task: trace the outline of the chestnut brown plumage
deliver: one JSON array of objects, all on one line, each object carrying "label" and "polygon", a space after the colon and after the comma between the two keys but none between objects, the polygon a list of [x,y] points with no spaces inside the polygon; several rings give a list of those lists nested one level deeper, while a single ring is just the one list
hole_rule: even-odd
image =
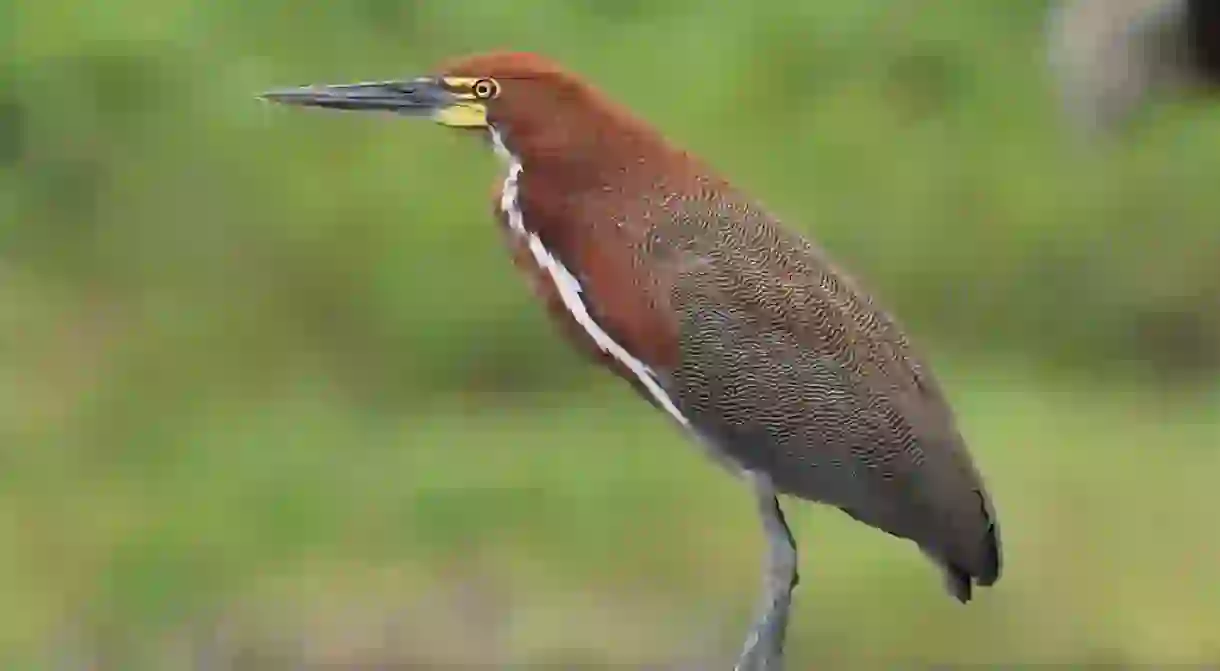
[{"label": "chestnut brown plumage", "polygon": [[658,132],[585,82],[547,59],[527,53],[492,53],[451,61],[431,76],[408,80],[269,92],[265,97],[285,103],[430,115],[440,123],[485,134],[508,165],[508,176],[496,186],[493,208],[517,263],[569,338],[620,376],[725,465],[751,480],[770,546],[764,607],[739,659],[738,669],[774,669],[780,666],[792,589],[797,584],[796,549],[776,497],[780,492],[837,507],[859,521],[915,543],[943,569],[950,592],[963,603],[971,598],[973,585],[992,585],[1000,576],[1001,548],[995,513],[941,389],[896,322],[814,244],[787,227],[699,159],[667,142]]}]

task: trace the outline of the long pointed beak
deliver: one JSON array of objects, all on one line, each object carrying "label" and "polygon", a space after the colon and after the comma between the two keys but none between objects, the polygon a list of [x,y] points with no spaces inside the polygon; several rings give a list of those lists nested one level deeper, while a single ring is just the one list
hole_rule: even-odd
[{"label": "long pointed beak", "polygon": [[262,93],[259,97],[269,101],[283,104],[345,110],[371,110],[388,111],[411,116],[432,116],[457,102],[457,97],[433,78],[422,77],[408,80],[358,83],[335,85],[317,85],[273,90]]}]

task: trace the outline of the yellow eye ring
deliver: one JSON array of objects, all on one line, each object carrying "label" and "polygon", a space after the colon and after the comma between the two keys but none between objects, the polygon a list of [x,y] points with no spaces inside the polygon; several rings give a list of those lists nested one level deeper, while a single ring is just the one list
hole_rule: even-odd
[{"label": "yellow eye ring", "polygon": [[472,85],[472,92],[477,99],[486,100],[491,99],[497,96],[499,92],[499,87],[498,83],[491,79],[479,79]]}]

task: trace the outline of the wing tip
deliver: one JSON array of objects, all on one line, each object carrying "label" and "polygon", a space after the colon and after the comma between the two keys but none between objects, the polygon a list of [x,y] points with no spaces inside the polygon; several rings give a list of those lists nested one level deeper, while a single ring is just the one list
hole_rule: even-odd
[{"label": "wing tip", "polygon": [[944,563],[946,587],[952,596],[963,604],[971,601],[974,586],[990,587],[1000,580],[1002,572],[1002,548],[998,526],[988,504],[989,521],[987,533],[983,543],[980,561],[971,571],[956,564]]}]

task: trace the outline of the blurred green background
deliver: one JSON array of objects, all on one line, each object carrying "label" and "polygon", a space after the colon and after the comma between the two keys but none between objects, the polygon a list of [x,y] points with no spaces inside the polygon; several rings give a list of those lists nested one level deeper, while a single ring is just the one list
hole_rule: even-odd
[{"label": "blurred green background", "polygon": [[490,186],[501,170],[486,146],[421,122],[272,108],[253,96],[272,86],[410,76],[451,55],[500,47],[541,51],[570,65],[721,169],[861,275],[931,353],[998,504],[1006,551],[1006,577],[967,608],[956,605],[914,547],[858,525],[836,511],[787,504],[802,551],[802,581],[790,637],[792,668],[852,668],[885,662],[1220,662],[1220,494],[1213,483],[1220,459],[1220,114],[1199,104],[1164,104],[1120,142],[1088,147],[1065,131],[1043,63],[1044,2],[1025,0],[838,0],[711,4],[686,0],[476,2],[20,1],[6,6],[0,107],[0,667],[18,669],[300,668],[299,663],[394,668],[563,664],[728,668],[752,614],[764,544],[747,493],[627,389],[568,351],[512,268],[490,218]]}]

